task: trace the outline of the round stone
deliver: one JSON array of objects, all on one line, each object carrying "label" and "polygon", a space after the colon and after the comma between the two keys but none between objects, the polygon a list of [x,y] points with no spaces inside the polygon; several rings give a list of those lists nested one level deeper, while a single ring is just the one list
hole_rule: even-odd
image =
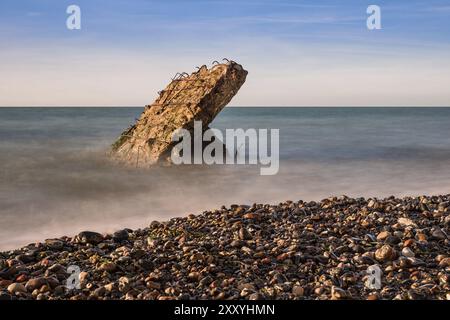
[{"label": "round stone", "polygon": [[382,262],[391,261],[395,259],[396,255],[396,253],[394,249],[389,245],[383,245],[382,247],[375,251],[375,257],[378,261]]},{"label": "round stone", "polygon": [[408,247],[404,247],[402,250],[402,255],[406,257],[414,257],[415,255],[413,251]]},{"label": "round stone", "polygon": [[13,284],[9,285],[7,289],[9,293],[13,294],[22,293],[27,293],[27,290],[23,284],[19,283],[11,283]]}]

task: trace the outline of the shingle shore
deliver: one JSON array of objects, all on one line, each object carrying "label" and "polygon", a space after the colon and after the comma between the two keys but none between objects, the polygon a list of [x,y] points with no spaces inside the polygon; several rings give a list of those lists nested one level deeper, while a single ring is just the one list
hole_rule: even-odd
[{"label": "shingle shore", "polygon": [[[153,222],[146,228],[135,230],[125,229],[106,235],[93,232],[83,232],[72,238],[50,239],[15,250],[0,253],[0,299],[289,299],[450,299],[450,195],[441,196],[374,199],[335,197],[318,202],[288,201],[275,205],[236,205],[181,218],[174,218],[166,222]],[[368,266],[378,265],[382,271],[380,289],[369,289],[366,285]],[[80,289],[66,288],[68,276],[67,267],[77,265],[81,271],[78,277]]]}]

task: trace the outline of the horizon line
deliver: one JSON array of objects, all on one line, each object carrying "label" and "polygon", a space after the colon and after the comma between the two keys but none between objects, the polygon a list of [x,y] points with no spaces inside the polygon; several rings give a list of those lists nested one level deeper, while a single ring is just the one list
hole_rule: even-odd
[{"label": "horizon line", "polygon": [[[423,105],[382,105],[354,106],[338,105],[332,106],[332,105],[302,106],[289,105],[283,106],[257,105],[249,105],[245,106],[227,106],[223,108],[450,108],[450,105],[447,106],[443,105],[431,105],[427,106]],[[74,105],[54,106],[39,105],[35,106],[26,106],[0,106],[0,108],[145,108],[145,106],[131,106],[109,105],[78,106]]]}]

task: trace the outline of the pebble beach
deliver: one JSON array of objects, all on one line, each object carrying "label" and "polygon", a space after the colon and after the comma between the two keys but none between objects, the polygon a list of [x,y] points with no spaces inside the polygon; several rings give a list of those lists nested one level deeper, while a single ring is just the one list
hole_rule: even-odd
[{"label": "pebble beach", "polygon": [[[19,249],[0,253],[0,300],[28,299],[47,300],[61,299],[84,300],[108,300],[113,299],[140,300],[245,299],[254,300],[277,299],[336,300],[346,299],[367,300],[416,300],[421,299],[450,300],[450,195],[376,199],[350,198],[345,196],[328,198],[319,202],[288,201],[274,205],[265,204],[237,205],[161,222],[154,221],[141,229],[123,229],[108,235],[86,230],[73,237],[62,237],[28,245]],[[375,289],[366,286],[368,268],[375,265],[381,269],[381,288]],[[76,279],[77,287],[71,289],[67,287],[69,265],[80,267]]]}]

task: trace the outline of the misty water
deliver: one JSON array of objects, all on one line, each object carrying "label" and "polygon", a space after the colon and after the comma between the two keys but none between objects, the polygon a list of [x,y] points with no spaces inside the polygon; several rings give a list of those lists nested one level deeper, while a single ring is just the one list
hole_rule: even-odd
[{"label": "misty water", "polygon": [[449,193],[450,179],[450,108],[226,108],[215,120],[211,126],[219,129],[232,128],[280,128],[280,170],[276,176],[260,176],[259,166],[187,166],[157,167],[146,170],[119,167],[108,161],[106,154],[110,145],[142,112],[142,108],[0,108],[0,250],[10,249],[33,242],[65,235],[71,236],[83,230],[110,232],[124,227],[135,228],[145,227],[153,220],[164,220],[232,204],[277,203],[286,200],[318,200],[334,195],[360,196],[364,197],[411,196]]}]

